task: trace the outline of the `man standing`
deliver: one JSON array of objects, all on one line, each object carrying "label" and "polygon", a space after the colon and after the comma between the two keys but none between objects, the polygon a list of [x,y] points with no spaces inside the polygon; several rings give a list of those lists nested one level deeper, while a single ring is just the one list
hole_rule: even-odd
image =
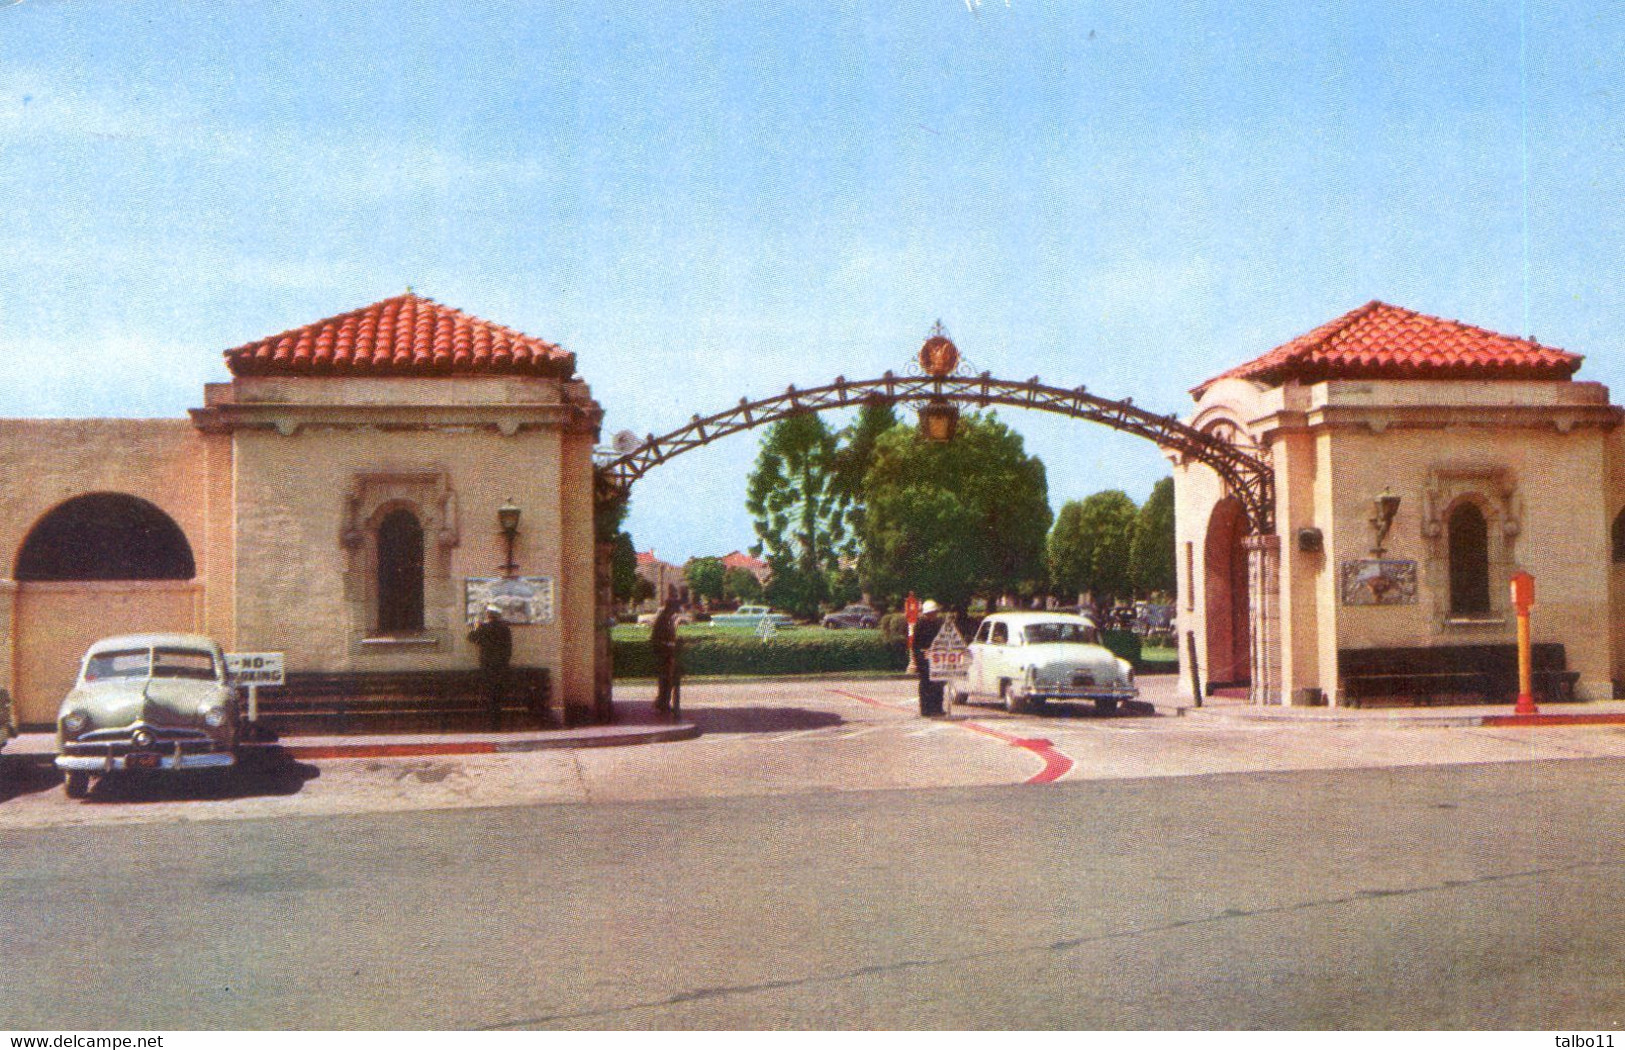
[{"label": "man standing", "polygon": [[656,664],[658,685],[655,710],[661,714],[669,713],[675,717],[680,713],[680,684],[681,670],[678,652],[677,619],[680,606],[675,594],[668,596],[651,629],[651,640]]},{"label": "man standing", "polygon": [[485,618],[468,636],[468,640],[478,648],[491,732],[499,732],[506,691],[506,682],[512,657],[512,635],[510,626],[503,620],[499,605],[491,604],[485,609]]},{"label": "man standing", "polygon": [[941,714],[940,693],[934,693],[930,676],[931,670],[927,652],[943,626],[938,603],[933,600],[926,600],[921,606],[920,617],[915,624],[913,635],[913,653],[918,679],[918,695],[921,715]]}]

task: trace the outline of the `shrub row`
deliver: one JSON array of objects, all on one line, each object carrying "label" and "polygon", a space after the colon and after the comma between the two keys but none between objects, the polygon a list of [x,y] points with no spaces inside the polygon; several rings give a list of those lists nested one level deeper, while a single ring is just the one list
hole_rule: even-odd
[{"label": "shrub row", "polygon": [[[903,671],[908,657],[902,645],[888,645],[875,632],[831,631],[815,636],[776,635],[763,641],[752,636],[704,636],[682,639],[682,662],[685,675],[768,675],[860,671]],[[656,674],[652,647],[645,639],[617,640],[613,644],[613,664],[616,677],[652,677]]]}]

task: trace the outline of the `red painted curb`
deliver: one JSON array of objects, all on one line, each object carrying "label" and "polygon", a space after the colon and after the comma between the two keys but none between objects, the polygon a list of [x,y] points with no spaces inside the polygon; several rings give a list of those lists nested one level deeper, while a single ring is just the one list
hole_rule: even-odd
[{"label": "red painted curb", "polygon": [[1482,726],[1503,727],[1531,727],[1573,725],[1625,725],[1625,714],[1557,714],[1545,715],[1497,715],[1484,716],[1480,723]]},{"label": "red painted curb", "polygon": [[[1070,757],[1055,749],[1051,741],[1040,738],[1019,738],[972,721],[952,722],[957,727],[984,734],[1016,747],[1031,751],[1043,762],[1044,768],[1024,782],[1028,784],[1041,784],[1054,782],[1071,770],[1076,763]],[[874,706],[898,710],[908,710],[907,706],[889,703],[842,690],[831,690],[834,694]]]}]

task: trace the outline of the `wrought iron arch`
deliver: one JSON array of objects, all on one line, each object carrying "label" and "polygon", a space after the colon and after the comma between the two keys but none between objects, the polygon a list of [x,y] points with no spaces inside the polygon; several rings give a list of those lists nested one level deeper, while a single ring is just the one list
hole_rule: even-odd
[{"label": "wrought iron arch", "polygon": [[1068,389],[1046,385],[1035,377],[1022,383],[993,378],[985,372],[978,376],[898,376],[888,372],[878,380],[850,381],[840,377],[826,385],[801,391],[792,386],[782,394],[754,401],[742,398],[737,406],[707,417],[696,416],[684,426],[660,436],[648,435],[641,445],[601,464],[597,469],[597,495],[601,503],[625,498],[632,484],[650,470],[683,453],[730,435],[798,414],[861,406],[868,403],[923,404],[938,400],[978,407],[1007,406],[1045,411],[1100,424],[1147,439],[1211,467],[1244,506],[1252,533],[1266,534],[1274,531],[1273,475],[1269,464],[1259,454],[1224,438],[1195,429],[1172,415],[1159,415],[1133,405],[1132,399],[1111,400],[1088,393],[1084,386]]}]

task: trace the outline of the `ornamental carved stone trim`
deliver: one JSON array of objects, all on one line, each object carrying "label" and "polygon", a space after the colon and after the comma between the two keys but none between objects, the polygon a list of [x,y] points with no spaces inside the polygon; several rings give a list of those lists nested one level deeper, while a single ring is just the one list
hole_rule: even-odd
[{"label": "ornamental carved stone trim", "polygon": [[399,505],[411,506],[417,514],[426,535],[434,536],[437,544],[442,550],[456,547],[460,541],[457,498],[445,470],[432,469],[388,469],[354,474],[346,497],[340,541],[342,546],[354,552],[363,548],[369,528],[374,527],[382,512]]}]

